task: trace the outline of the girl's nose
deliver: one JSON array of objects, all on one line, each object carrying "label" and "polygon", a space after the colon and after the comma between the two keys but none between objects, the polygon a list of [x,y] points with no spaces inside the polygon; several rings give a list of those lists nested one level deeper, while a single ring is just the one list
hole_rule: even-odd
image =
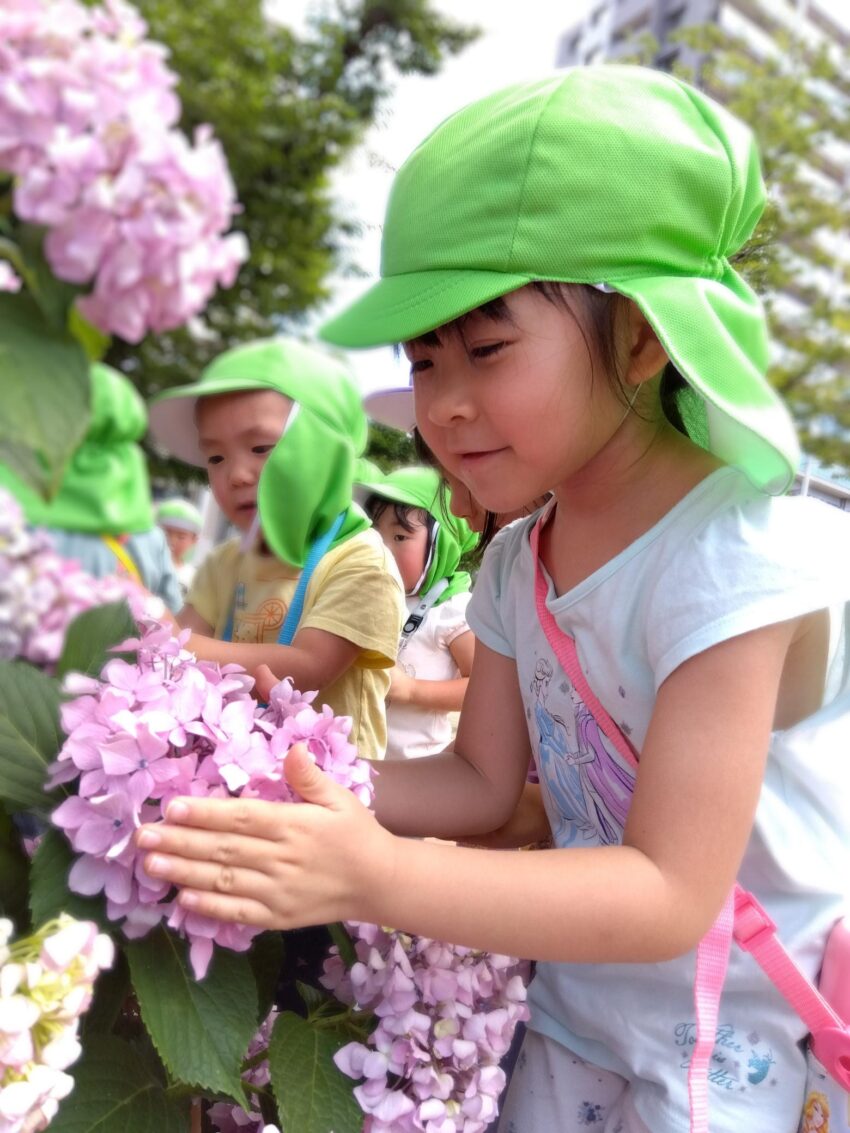
[{"label": "girl's nose", "polygon": [[[467,385],[464,381],[447,376],[430,383],[424,397],[425,401],[424,410],[429,420],[435,425],[443,427],[471,419],[475,412]],[[420,410],[417,404],[417,416]]]}]

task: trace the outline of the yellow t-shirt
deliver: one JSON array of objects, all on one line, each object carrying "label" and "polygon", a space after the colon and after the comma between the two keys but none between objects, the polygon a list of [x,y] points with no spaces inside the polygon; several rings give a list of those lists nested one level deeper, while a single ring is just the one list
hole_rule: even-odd
[{"label": "yellow t-shirt", "polygon": [[[315,706],[326,702],[336,714],[353,718],[351,737],[363,757],[384,758],[387,741],[385,701],[405,613],[403,590],[394,559],[373,529],[356,534],[324,555],[316,567],[307,586],[299,629],[320,629],[350,641],[362,650],[355,663],[333,683],[320,691]],[[215,637],[222,638],[232,606],[234,643],[276,643],[301,571],[269,554],[241,550],[236,538],[213,550],[204,560],[187,595],[187,602],[214,630]]]}]

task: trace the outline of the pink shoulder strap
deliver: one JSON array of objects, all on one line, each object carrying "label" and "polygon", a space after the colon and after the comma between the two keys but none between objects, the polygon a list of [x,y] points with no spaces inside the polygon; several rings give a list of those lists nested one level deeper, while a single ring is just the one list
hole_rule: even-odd
[{"label": "pink shoulder strap", "polygon": [[[708,1070],[715,1043],[720,999],[726,973],[732,936],[748,951],[809,1027],[816,1056],[841,1084],[850,1089],[850,1035],[841,1020],[795,964],[775,936],[775,925],[752,894],[737,885],[727,898],[717,918],[697,947],[694,991],[696,1034],[688,1074],[690,1113],[690,1133],[708,1133]],[[605,736],[627,762],[636,769],[638,765],[637,752],[591,690],[581,669],[574,639],[560,629],[547,604],[548,587],[539,558],[539,535],[550,511],[546,510],[531,530],[530,543],[534,566],[535,602],[539,622],[555,656]]]}]

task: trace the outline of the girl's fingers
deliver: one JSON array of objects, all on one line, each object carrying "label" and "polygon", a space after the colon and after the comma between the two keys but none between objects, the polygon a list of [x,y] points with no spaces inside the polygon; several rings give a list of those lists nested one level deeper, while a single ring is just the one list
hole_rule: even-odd
[{"label": "girl's fingers", "polygon": [[147,855],[144,862],[145,871],[154,878],[167,880],[183,888],[199,891],[224,894],[238,898],[249,898],[261,903],[268,886],[268,878],[255,870],[207,861],[200,861],[158,853]]},{"label": "girl's fingers", "polygon": [[175,826],[167,822],[141,827],[136,836],[136,843],[143,850],[166,855],[172,855],[227,866],[250,868],[263,873],[271,862],[269,840],[202,828]]},{"label": "girl's fingers", "polygon": [[195,827],[207,830],[238,834],[256,839],[273,839],[280,835],[282,824],[286,818],[282,804],[253,799],[228,798],[224,799],[181,797],[172,801],[167,808],[165,825],[142,827],[145,831]]},{"label": "girl's fingers", "polygon": [[262,901],[240,896],[193,890],[182,890],[178,897],[178,903],[188,911],[224,921],[259,927],[281,929],[289,926],[282,923],[280,916],[275,916]]}]

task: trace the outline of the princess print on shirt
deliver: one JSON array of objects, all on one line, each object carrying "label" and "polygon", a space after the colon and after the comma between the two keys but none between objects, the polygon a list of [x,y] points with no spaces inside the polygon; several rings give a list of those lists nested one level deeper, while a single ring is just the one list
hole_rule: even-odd
[{"label": "princess print on shirt", "polygon": [[548,802],[555,844],[563,847],[582,841],[600,844],[617,844],[621,842],[635,778],[630,769],[623,766],[608,752],[598,725],[574,687],[565,679],[564,691],[569,694],[570,719],[552,711],[549,702],[554,667],[546,657],[538,657],[530,684],[537,730],[537,760],[540,779]]}]

